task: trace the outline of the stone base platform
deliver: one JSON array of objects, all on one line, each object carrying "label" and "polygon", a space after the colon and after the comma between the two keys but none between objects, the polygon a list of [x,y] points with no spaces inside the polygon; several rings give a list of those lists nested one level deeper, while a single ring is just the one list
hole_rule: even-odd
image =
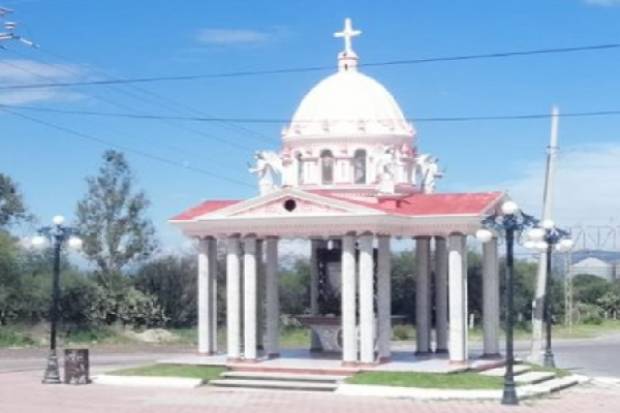
[{"label": "stone base platform", "polygon": [[339,354],[331,354],[317,353],[304,349],[302,350],[283,350],[278,358],[259,357],[256,361],[248,362],[241,360],[228,360],[225,354],[208,355],[186,354],[159,360],[159,363],[223,366],[233,371],[245,371],[316,374],[343,375],[350,375],[362,371],[397,371],[439,373],[450,373],[468,370],[475,370],[479,371],[489,369],[503,365],[503,360],[487,360],[476,358],[474,354],[468,364],[451,364],[445,354],[440,354],[421,357],[417,357],[411,352],[399,351],[393,352],[390,361],[381,364],[343,366]]}]

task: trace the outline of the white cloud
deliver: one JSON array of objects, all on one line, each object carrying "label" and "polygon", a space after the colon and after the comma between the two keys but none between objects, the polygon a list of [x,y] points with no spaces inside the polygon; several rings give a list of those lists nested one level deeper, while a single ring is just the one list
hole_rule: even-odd
[{"label": "white cloud", "polygon": [[246,29],[225,29],[205,28],[198,31],[197,39],[200,43],[208,45],[218,45],[223,46],[230,45],[253,44],[261,44],[269,41],[274,38],[274,34],[269,32]]},{"label": "white cloud", "polygon": [[592,6],[607,7],[620,6],[620,0],[584,0],[585,3]]},{"label": "white cloud", "polygon": [[[620,159],[620,145],[616,143],[563,148],[557,160],[556,181],[554,200],[554,219],[559,225],[567,227],[579,224],[609,224],[611,219],[620,220]],[[542,207],[542,196],[544,181],[545,162],[542,158],[539,162],[524,165],[522,176],[511,182],[504,183],[501,187],[508,189],[509,193],[523,208],[536,216],[540,216]]]},{"label": "white cloud", "polygon": [[[62,82],[74,80],[81,78],[85,75],[85,71],[82,67],[75,65],[47,64],[25,59],[0,59],[0,83],[7,86],[20,84],[33,83],[47,83]],[[0,104],[15,105],[20,105],[44,101],[76,99],[81,95],[63,88],[43,88],[39,89],[18,89],[0,92]]]}]

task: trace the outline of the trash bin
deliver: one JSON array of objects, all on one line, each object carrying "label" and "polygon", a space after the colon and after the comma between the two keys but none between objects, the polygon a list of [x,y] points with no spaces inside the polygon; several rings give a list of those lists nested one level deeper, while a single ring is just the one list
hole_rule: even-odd
[{"label": "trash bin", "polygon": [[67,384],[86,384],[90,383],[89,372],[89,349],[64,349],[64,382]]}]

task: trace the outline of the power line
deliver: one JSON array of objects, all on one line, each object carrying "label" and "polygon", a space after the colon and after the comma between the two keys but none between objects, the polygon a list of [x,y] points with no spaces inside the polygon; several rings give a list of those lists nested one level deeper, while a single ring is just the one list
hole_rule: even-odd
[{"label": "power line", "polygon": [[[170,120],[196,122],[219,122],[226,121],[240,123],[276,123],[281,124],[290,122],[290,119],[278,118],[231,118],[211,117],[189,116],[173,116],[158,114],[138,114],[114,112],[108,112],[60,109],[28,106],[0,104],[0,108],[3,107],[15,110],[22,110],[38,112],[68,115],[91,116],[135,119],[144,120]],[[426,122],[430,123],[453,122],[486,121],[534,120],[550,118],[552,115],[548,113],[534,113],[530,114],[508,115],[473,116],[451,117],[435,117],[409,118],[405,120],[417,123]],[[602,110],[600,111],[566,112],[559,115],[560,117],[567,118],[611,116],[616,116],[620,115],[620,110]],[[324,121],[296,119],[294,123],[323,123]],[[344,120],[332,119],[335,121],[341,121],[358,122],[355,120]],[[390,121],[395,119],[381,119],[381,121]]]},{"label": "power line", "polygon": [[[148,83],[167,81],[187,81],[205,79],[228,78],[310,72],[332,70],[333,65],[303,67],[229,72],[205,74],[146,77],[109,79],[66,82],[24,84],[0,86],[0,90],[33,89],[39,88],[108,85],[115,84]],[[359,66],[366,67],[372,67],[406,65],[445,62],[490,59],[495,59],[525,56],[571,53],[589,51],[598,51],[616,49],[620,48],[620,43],[603,44],[560,48],[552,48],[517,51],[498,52],[482,54],[463,55],[386,61],[382,62],[360,63]]]},{"label": "power line", "polygon": [[[173,110],[178,113],[182,113],[179,107],[202,116],[210,117],[210,115],[187,104],[182,102],[175,101],[170,98],[157,93],[134,84],[127,84],[126,86],[148,97],[148,101],[143,95],[142,97],[120,88],[113,89],[131,96],[136,99],[162,107]],[[272,141],[271,139],[260,132],[229,122],[223,121],[221,126],[225,126],[229,129],[235,129],[245,133],[249,133],[262,140]],[[69,59],[57,53],[44,49],[37,49],[41,52],[59,60],[70,61]],[[197,130],[181,126],[181,127],[190,132],[210,138],[224,140],[226,139],[218,138]],[[110,80],[117,80],[102,70],[97,70]],[[238,148],[241,146],[235,142],[226,142],[229,144]]]},{"label": "power line", "polygon": [[[253,150],[253,149],[237,142],[201,131],[181,124],[175,123],[162,117],[162,121],[170,126],[175,127],[198,136],[212,140],[216,140],[242,151],[245,152]],[[50,77],[42,75],[27,68],[5,60],[0,60],[0,64],[6,65],[23,71],[31,74],[37,77],[50,80]],[[127,110],[133,109],[125,104],[119,103],[99,95],[89,92],[88,94],[96,99],[113,106]],[[145,101],[145,99],[119,87],[114,85],[106,85],[110,90],[117,91],[138,100]],[[64,66],[56,66],[61,70],[69,74],[77,74],[79,73]],[[140,91],[149,92],[135,85],[126,85]],[[27,57],[12,49],[11,52],[25,59]]]},{"label": "power line", "polygon": [[107,147],[111,147],[168,165],[178,167],[238,185],[253,188],[255,186],[245,182],[217,174],[201,168],[196,167],[174,160],[146,152],[133,148],[111,142],[93,135],[84,133],[50,122],[19,113],[2,106],[0,110],[26,120],[69,134],[78,138],[99,144]]}]

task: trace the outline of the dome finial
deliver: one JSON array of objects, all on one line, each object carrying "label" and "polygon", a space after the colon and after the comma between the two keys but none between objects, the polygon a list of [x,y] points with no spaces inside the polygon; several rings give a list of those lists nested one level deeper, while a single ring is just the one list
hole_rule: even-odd
[{"label": "dome finial", "polygon": [[362,32],[358,30],[354,30],[352,27],[352,22],[350,18],[346,18],[345,21],[343,31],[334,33],[334,37],[339,38],[344,38],[345,47],[344,54],[352,56],[355,56],[355,53],[352,48],[352,38],[360,35]]},{"label": "dome finial", "polygon": [[356,67],[358,58],[356,54],[352,48],[352,38],[360,35],[362,31],[353,29],[351,20],[350,18],[346,18],[344,23],[344,27],[342,31],[334,33],[334,37],[344,39],[344,49],[339,55],[339,67],[345,70]]}]

